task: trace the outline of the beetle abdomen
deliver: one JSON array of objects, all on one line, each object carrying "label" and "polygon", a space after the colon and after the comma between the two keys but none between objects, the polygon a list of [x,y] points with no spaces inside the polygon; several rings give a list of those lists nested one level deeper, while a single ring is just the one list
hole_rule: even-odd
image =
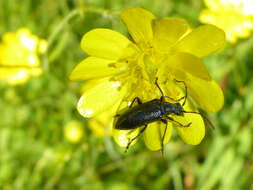
[{"label": "beetle abdomen", "polygon": [[154,101],[147,102],[140,105],[134,107],[128,110],[121,115],[119,117],[117,121],[116,122],[115,129],[125,130],[134,129],[141,126],[158,120],[162,117],[163,113],[161,112],[160,101],[161,100],[152,100]]}]

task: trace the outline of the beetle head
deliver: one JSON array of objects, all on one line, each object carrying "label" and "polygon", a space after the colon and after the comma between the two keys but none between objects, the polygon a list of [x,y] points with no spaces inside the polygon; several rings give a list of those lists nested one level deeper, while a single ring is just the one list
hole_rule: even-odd
[{"label": "beetle head", "polygon": [[179,103],[173,103],[175,104],[166,102],[164,104],[165,113],[168,114],[173,114],[177,115],[182,116],[184,115],[184,111],[181,104]]},{"label": "beetle head", "polygon": [[180,116],[184,116],[184,111],[181,104],[179,103],[175,103],[174,106],[175,104],[174,112],[175,114]]}]

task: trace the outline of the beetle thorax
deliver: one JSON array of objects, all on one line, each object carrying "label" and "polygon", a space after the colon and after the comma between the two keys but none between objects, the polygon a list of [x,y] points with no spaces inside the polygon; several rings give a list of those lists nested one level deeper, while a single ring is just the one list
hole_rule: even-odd
[{"label": "beetle thorax", "polygon": [[183,109],[180,103],[175,103],[163,102],[162,106],[164,111],[166,115],[172,114],[181,115],[182,117],[183,113]]}]

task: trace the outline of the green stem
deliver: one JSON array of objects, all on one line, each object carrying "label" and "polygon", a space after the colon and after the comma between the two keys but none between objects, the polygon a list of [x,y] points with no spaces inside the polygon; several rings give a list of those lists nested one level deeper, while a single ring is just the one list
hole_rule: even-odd
[{"label": "green stem", "polygon": [[[70,20],[77,15],[82,15],[83,12],[92,12],[100,14],[103,16],[111,19],[111,16],[114,14],[118,14],[118,12],[114,11],[110,11],[105,9],[94,7],[85,7],[78,8],[71,11],[70,13],[66,15],[62,21],[56,26],[56,28],[51,34],[48,39],[48,49],[50,48],[53,43],[56,39],[58,35],[62,30],[67,23],[68,25],[69,20]],[[43,64],[43,68],[47,71],[49,71],[49,63],[48,59],[44,59]],[[46,57],[48,57],[47,55]]]},{"label": "green stem", "polygon": [[48,47],[50,47],[54,41],[56,37],[61,31],[63,28],[69,21],[71,19],[75,16],[79,14],[80,16],[83,11],[87,12],[91,12],[98,13],[106,17],[111,17],[111,15],[116,14],[118,13],[115,11],[109,11],[105,9],[94,7],[80,7],[82,8],[75,9],[72,11],[67,15],[65,17],[58,25],[51,35],[49,36],[48,41]]},{"label": "green stem", "polygon": [[[53,43],[58,35],[62,30],[64,27],[69,21],[71,19],[75,16],[81,13],[80,12],[78,9],[76,9],[72,11],[67,15],[66,15],[64,19],[60,22],[56,28],[51,34],[48,39],[48,50]],[[44,70],[48,72],[50,70],[49,65],[48,54],[47,56],[48,52],[47,52],[43,60],[43,66]]]},{"label": "green stem", "polygon": [[51,35],[49,36],[48,41],[48,48],[50,47],[56,38],[59,33],[60,33],[63,28],[69,21],[71,19],[75,16],[81,13],[80,12],[78,9],[76,9],[72,11],[67,15],[65,17],[58,25]]}]

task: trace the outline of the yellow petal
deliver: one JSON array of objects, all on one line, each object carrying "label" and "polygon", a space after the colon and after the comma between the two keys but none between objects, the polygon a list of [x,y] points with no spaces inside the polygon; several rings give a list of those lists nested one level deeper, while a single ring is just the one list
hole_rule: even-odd
[{"label": "yellow petal", "polygon": [[152,44],[153,36],[152,26],[152,22],[155,17],[153,14],[146,10],[141,8],[130,8],[123,10],[121,14],[121,17],[127,28],[130,34],[136,43],[140,45],[147,45],[145,46]]},{"label": "yellow petal", "polygon": [[110,135],[112,134],[113,124],[114,119],[116,114],[117,109],[118,109],[120,102],[121,104],[121,99],[120,101],[116,102],[111,108],[106,110],[95,117],[91,118],[88,123],[88,127],[92,130],[93,134],[99,137]]},{"label": "yellow petal", "polygon": [[[117,144],[122,147],[127,147],[128,144],[130,140],[134,138],[138,135],[140,128],[138,128],[134,130],[121,130],[113,129],[113,137]],[[133,141],[132,142],[130,146],[130,147],[136,143],[138,139],[138,138]]]},{"label": "yellow petal", "polygon": [[95,117],[90,119],[88,125],[88,127],[92,130],[93,134],[97,136],[97,137],[101,137],[106,136],[110,134],[111,134],[111,132],[113,124],[113,119],[114,115],[108,114],[108,112],[106,111],[101,113]]},{"label": "yellow petal", "polygon": [[80,90],[80,94],[82,94],[88,90],[92,88],[96,85],[103,81],[105,79],[103,78],[100,79],[92,80],[85,81],[85,82],[82,86]]},{"label": "yellow petal", "polygon": [[115,60],[119,59],[124,52],[125,48],[127,48],[131,43],[128,39],[121,34],[115,31],[109,29],[105,29],[99,28],[101,29],[95,29],[90,31],[83,36],[81,43],[81,47],[85,52],[91,56],[108,59]]},{"label": "yellow petal", "polygon": [[[253,28],[253,18],[245,15],[244,14],[243,12],[248,12],[249,14],[250,10],[248,9],[242,10],[238,7],[238,12],[236,7],[233,7],[236,8],[236,9],[232,10],[231,10],[224,15],[224,11],[213,11],[209,9],[206,9],[201,11],[199,16],[199,20],[204,23],[207,23],[215,25],[218,27],[222,28],[225,32],[227,41],[234,43],[240,38],[245,38],[250,36],[251,31]],[[253,10],[253,9],[251,9],[252,12]]]},{"label": "yellow petal", "polygon": [[106,110],[106,109],[110,109],[114,104],[116,102],[123,98],[124,94],[125,96],[126,88],[118,81],[111,81],[110,79],[106,78],[106,79],[92,88],[91,88],[85,92],[84,93],[80,99],[78,103],[77,108],[81,115],[88,118],[93,117]]},{"label": "yellow petal", "polygon": [[223,93],[220,87],[214,80],[208,81],[200,79],[199,78],[188,75],[188,79],[185,81],[188,89],[189,94],[198,104],[202,109],[209,113],[216,112],[222,108],[224,103],[224,98]]},{"label": "yellow petal", "polygon": [[184,113],[184,117],[180,116],[174,116],[173,118],[177,121],[184,125],[186,125],[190,123],[191,121],[191,125],[188,127],[179,127],[178,125],[174,125],[178,127],[175,127],[179,135],[185,143],[193,145],[196,145],[200,143],[204,137],[205,135],[205,125],[203,120],[201,116],[197,114]]},{"label": "yellow petal", "polygon": [[178,51],[189,53],[194,55],[198,57],[202,57],[207,56],[220,49],[225,45],[225,34],[222,30],[218,28],[213,25],[204,25],[195,29],[181,40],[180,40],[178,44],[176,44],[175,49]]},{"label": "yellow petal", "polygon": [[[150,123],[146,129],[144,133],[144,140],[147,147],[151,150],[156,151],[154,150],[159,150],[161,149],[162,137],[164,134],[166,125],[164,123],[158,122],[153,122],[155,123]],[[169,121],[168,124],[164,140],[163,145],[164,143],[164,145],[168,143],[171,137],[172,133],[172,125]]]},{"label": "yellow petal", "polygon": [[176,18],[164,18],[155,23],[154,30],[154,46],[158,51],[167,52],[170,50],[171,46],[173,46],[189,29],[190,28],[188,24],[184,19]]},{"label": "yellow petal", "polygon": [[126,69],[126,65],[118,63],[114,60],[111,60],[94,57],[89,57],[85,59],[80,63],[76,66],[70,75],[70,80],[86,80],[100,78],[105,77],[119,73],[125,70]]},{"label": "yellow petal", "polygon": [[186,72],[196,77],[200,78],[204,80],[211,80],[211,77],[207,69],[200,59],[192,55],[191,54],[178,52],[168,57],[167,61],[168,65],[168,67],[179,70],[185,72]]},{"label": "yellow petal", "polygon": [[212,10],[219,11],[224,11],[224,9],[226,6],[227,5],[224,5],[229,3],[229,1],[215,0],[204,0],[205,3],[207,7],[208,7]]},{"label": "yellow petal", "polygon": [[[242,15],[248,16],[252,16],[253,12],[253,8],[252,10],[253,5],[253,1],[251,0],[236,0],[238,1],[232,0],[204,0],[204,1],[206,5],[209,9],[218,13],[223,13],[224,17],[228,16],[226,13],[230,12],[236,14],[238,13]],[[233,16],[232,14],[231,16]]]}]

